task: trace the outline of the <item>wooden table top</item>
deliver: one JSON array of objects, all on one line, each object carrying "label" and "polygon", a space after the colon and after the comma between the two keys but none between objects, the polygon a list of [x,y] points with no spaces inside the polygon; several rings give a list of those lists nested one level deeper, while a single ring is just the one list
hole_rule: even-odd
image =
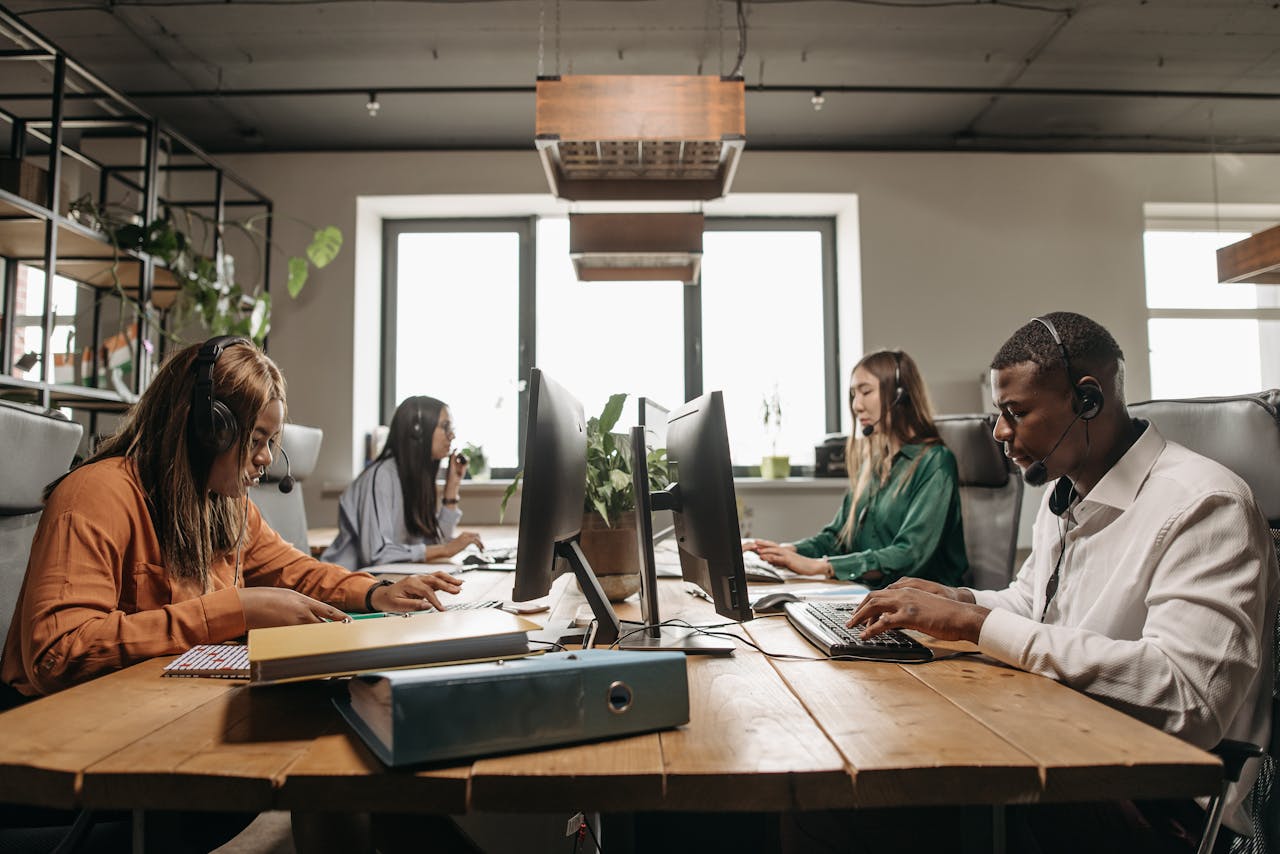
[{"label": "wooden table top", "polygon": [[[329,701],[336,685],[319,682],[252,689],[239,680],[160,677],[166,658],[151,660],[0,715],[0,800],[60,807],[361,810],[455,813],[486,810],[681,810],[771,811],[924,804],[976,804],[1143,797],[1186,797],[1216,792],[1222,774],[1217,758],[1052,681],[972,657],[920,665],[826,661],[780,617],[764,617],[733,629],[771,653],[789,653],[807,660],[769,658],[743,645],[730,657],[689,657],[691,723],[675,730],[418,770],[388,770],[347,730]],[[715,620],[708,604],[686,593],[681,581],[660,581],[663,618]],[[477,571],[467,574],[462,599],[507,598],[512,573]],[[570,577],[555,584],[553,616],[571,616],[583,599]],[[633,601],[619,607],[620,616],[639,618]]]}]

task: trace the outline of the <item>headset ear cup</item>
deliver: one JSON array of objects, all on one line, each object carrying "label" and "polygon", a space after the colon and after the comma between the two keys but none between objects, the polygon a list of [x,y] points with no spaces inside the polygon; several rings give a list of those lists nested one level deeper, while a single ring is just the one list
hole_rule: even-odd
[{"label": "headset ear cup", "polygon": [[214,454],[220,454],[232,448],[239,433],[234,417],[225,405],[221,401],[215,400],[211,402],[211,431],[208,437],[208,444],[210,451]]},{"label": "headset ear cup", "polygon": [[1101,389],[1097,384],[1091,382],[1079,383],[1075,388],[1079,407],[1078,412],[1080,420],[1087,421],[1094,419],[1102,409],[1104,401],[1104,396]]}]

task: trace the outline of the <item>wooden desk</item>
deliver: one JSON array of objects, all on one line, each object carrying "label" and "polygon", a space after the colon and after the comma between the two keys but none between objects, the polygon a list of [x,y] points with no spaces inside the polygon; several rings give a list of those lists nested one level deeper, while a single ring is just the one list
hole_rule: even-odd
[{"label": "wooden desk", "polygon": [[[773,811],[912,804],[983,804],[1133,797],[1184,797],[1215,792],[1221,776],[1217,758],[1046,679],[970,658],[911,667],[884,663],[771,660],[743,646],[731,658],[690,657],[691,722],[678,730],[415,771],[387,771],[344,726],[328,702],[335,685],[312,683],[251,690],[240,681],[160,678],[165,659],[149,661],[0,715],[0,800],[60,807],[363,810],[456,813],[481,810],[678,810]],[[769,651],[817,656],[783,618],[760,618],[738,629]],[[685,593],[682,582],[662,581],[663,616],[712,620],[709,605]],[[465,598],[502,598],[510,591],[511,573],[469,572]],[[582,599],[568,577],[556,583],[554,615],[570,615]]]}]

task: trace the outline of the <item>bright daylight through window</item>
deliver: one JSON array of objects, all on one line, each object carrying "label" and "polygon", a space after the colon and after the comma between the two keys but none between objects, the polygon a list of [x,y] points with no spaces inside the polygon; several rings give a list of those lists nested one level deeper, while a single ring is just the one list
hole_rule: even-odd
[{"label": "bright daylight through window", "polygon": [[[693,286],[678,282],[578,282],[569,259],[568,219],[539,218],[528,240],[530,219],[481,221],[416,220],[388,223],[388,327],[396,342],[383,369],[395,382],[386,387],[391,400],[384,417],[407,395],[430,394],[449,404],[458,427],[457,443],[481,444],[495,472],[508,473],[519,467],[519,371],[536,365],[574,392],[589,417],[598,414],[611,393],[643,395],[670,409],[705,391],[723,390],[735,467],[755,467],[765,455],[789,455],[793,466],[812,466],[814,445],[827,433],[829,386],[836,345],[824,330],[824,313],[835,310],[830,266],[832,229],[825,220],[710,220],[704,238],[701,283]],[[776,392],[781,411],[780,428],[771,430],[762,420],[763,401]],[[629,403],[616,429],[623,431],[635,422],[636,407]],[[532,244],[537,264],[520,256]]]},{"label": "bright daylight through window", "polygon": [[1217,283],[1216,249],[1249,236],[1248,231],[1182,231],[1150,230],[1144,235],[1152,397],[1157,399],[1251,393],[1280,386],[1280,285],[1223,284]]}]

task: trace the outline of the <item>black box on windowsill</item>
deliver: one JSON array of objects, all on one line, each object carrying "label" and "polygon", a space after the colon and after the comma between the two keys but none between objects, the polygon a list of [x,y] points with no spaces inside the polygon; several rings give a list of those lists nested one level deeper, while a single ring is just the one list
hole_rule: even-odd
[{"label": "black box on windowsill", "polygon": [[829,434],[823,442],[815,447],[815,477],[847,477],[846,454],[847,436],[836,434]]}]

